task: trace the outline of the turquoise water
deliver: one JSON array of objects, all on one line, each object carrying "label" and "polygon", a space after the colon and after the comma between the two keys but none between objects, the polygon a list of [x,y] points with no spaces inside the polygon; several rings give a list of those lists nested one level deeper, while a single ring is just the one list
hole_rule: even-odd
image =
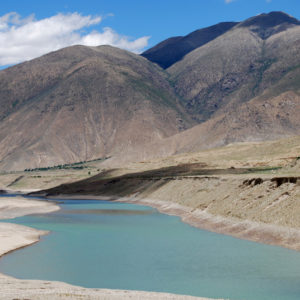
[{"label": "turquoise water", "polygon": [[87,287],[157,291],[228,299],[263,300],[279,300],[300,299],[300,252],[246,241],[197,229],[181,222],[179,218],[161,214],[152,208],[122,203],[112,203],[103,201],[69,200],[61,204],[62,210],[51,214],[28,216],[6,221],[26,225],[40,229],[50,230],[52,234],[42,237],[40,242],[7,255],[0,259],[0,271],[18,278],[33,279],[57,280]]}]

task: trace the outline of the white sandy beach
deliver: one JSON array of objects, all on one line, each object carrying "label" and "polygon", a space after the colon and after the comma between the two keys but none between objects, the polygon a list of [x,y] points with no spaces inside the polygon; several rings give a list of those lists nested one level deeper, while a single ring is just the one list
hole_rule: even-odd
[{"label": "white sandy beach", "polygon": [[[21,280],[10,277],[0,273],[0,300],[27,299],[36,300],[89,299],[113,300],[120,299],[163,299],[186,300],[204,300],[208,298],[202,298],[189,296],[150,292],[118,290],[98,289],[90,289],[74,286],[61,282],[57,282],[34,280]],[[43,231],[11,223],[0,223],[0,257],[4,254],[29,245],[39,241],[40,236],[48,233],[47,231]],[[48,213],[58,210],[60,207],[50,202],[26,199],[21,197],[0,197],[0,219],[8,219],[28,214],[41,213]]]}]

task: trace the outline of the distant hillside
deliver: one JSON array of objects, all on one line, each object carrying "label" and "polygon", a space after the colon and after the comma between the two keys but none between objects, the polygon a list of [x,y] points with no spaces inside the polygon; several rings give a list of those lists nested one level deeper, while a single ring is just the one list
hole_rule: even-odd
[{"label": "distant hillside", "polygon": [[151,61],[156,63],[165,69],[169,67],[173,64],[182,59],[186,54],[199,47],[211,41],[217,37],[221,35],[239,23],[235,22],[224,22],[209,27],[197,30],[185,36],[172,37],[162,42],[142,53],[142,55]]},{"label": "distant hillside", "polygon": [[[146,150],[137,149],[132,153],[123,155],[131,160],[144,160],[151,157],[157,157],[181,153],[192,152],[242,141],[262,141],[271,140],[288,136],[300,135],[300,30],[299,21],[281,12],[274,12],[257,16],[240,23],[219,37],[187,54],[184,58],[167,69],[171,81],[180,97],[182,104],[187,112],[199,125],[180,133],[149,145]],[[123,161],[121,157],[116,157],[111,162],[114,166]]]},{"label": "distant hillside", "polygon": [[114,154],[170,136],[191,126],[188,116],[182,113],[177,98],[160,68],[138,55],[122,50],[108,46],[93,47],[75,46],[60,50],[0,72],[0,103],[1,107],[0,118],[0,168],[8,170],[31,168],[88,160]]}]

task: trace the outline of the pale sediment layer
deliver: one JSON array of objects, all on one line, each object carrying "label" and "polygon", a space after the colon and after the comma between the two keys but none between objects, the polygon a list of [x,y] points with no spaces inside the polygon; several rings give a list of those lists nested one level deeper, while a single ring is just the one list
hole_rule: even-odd
[{"label": "pale sediment layer", "polygon": [[[191,300],[195,299],[204,300],[208,298],[203,298],[181,295],[177,295],[165,293],[161,293],[138,291],[99,289],[89,289],[70,285],[62,282],[58,282],[35,280],[20,280],[4,275],[0,273],[0,300],[7,300],[20,299],[43,300],[84,299],[88,300],[97,299],[105,300],[130,299],[158,299]],[[20,225],[8,223],[0,223],[0,256],[15,250],[32,244],[38,241],[41,235],[47,234],[47,231],[38,230],[28,227]],[[0,197],[0,219],[7,219],[29,214],[54,212],[60,208],[53,203],[44,201],[30,200],[20,197]]]}]

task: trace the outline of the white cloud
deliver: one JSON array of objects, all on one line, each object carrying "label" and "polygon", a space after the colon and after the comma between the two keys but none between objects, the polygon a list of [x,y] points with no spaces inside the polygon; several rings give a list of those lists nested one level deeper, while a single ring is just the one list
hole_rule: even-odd
[{"label": "white cloud", "polygon": [[107,44],[138,53],[147,46],[149,37],[143,37],[133,40],[126,36],[120,35],[111,28],[104,28],[102,32],[94,31],[87,33],[83,31],[90,26],[100,24],[102,17],[83,16],[77,13],[65,14],[58,14],[51,17],[40,20],[36,20],[33,15],[23,19],[19,14],[12,12],[0,17],[0,65],[7,65],[17,63],[34,58],[49,52],[71,45],[80,44],[90,46],[95,46]]},{"label": "white cloud", "polygon": [[225,0],[225,3],[228,4],[236,0]]},{"label": "white cloud", "polygon": [[97,31],[93,31],[89,34],[81,37],[79,44],[93,46],[101,45],[106,44],[112,45],[120,48],[130,50],[128,51],[138,52],[142,49],[146,47],[148,42],[149,37],[142,37],[135,40],[131,41],[128,37],[120,35],[117,33],[112,29],[108,27],[107,27],[103,29],[105,30],[101,33]]}]

